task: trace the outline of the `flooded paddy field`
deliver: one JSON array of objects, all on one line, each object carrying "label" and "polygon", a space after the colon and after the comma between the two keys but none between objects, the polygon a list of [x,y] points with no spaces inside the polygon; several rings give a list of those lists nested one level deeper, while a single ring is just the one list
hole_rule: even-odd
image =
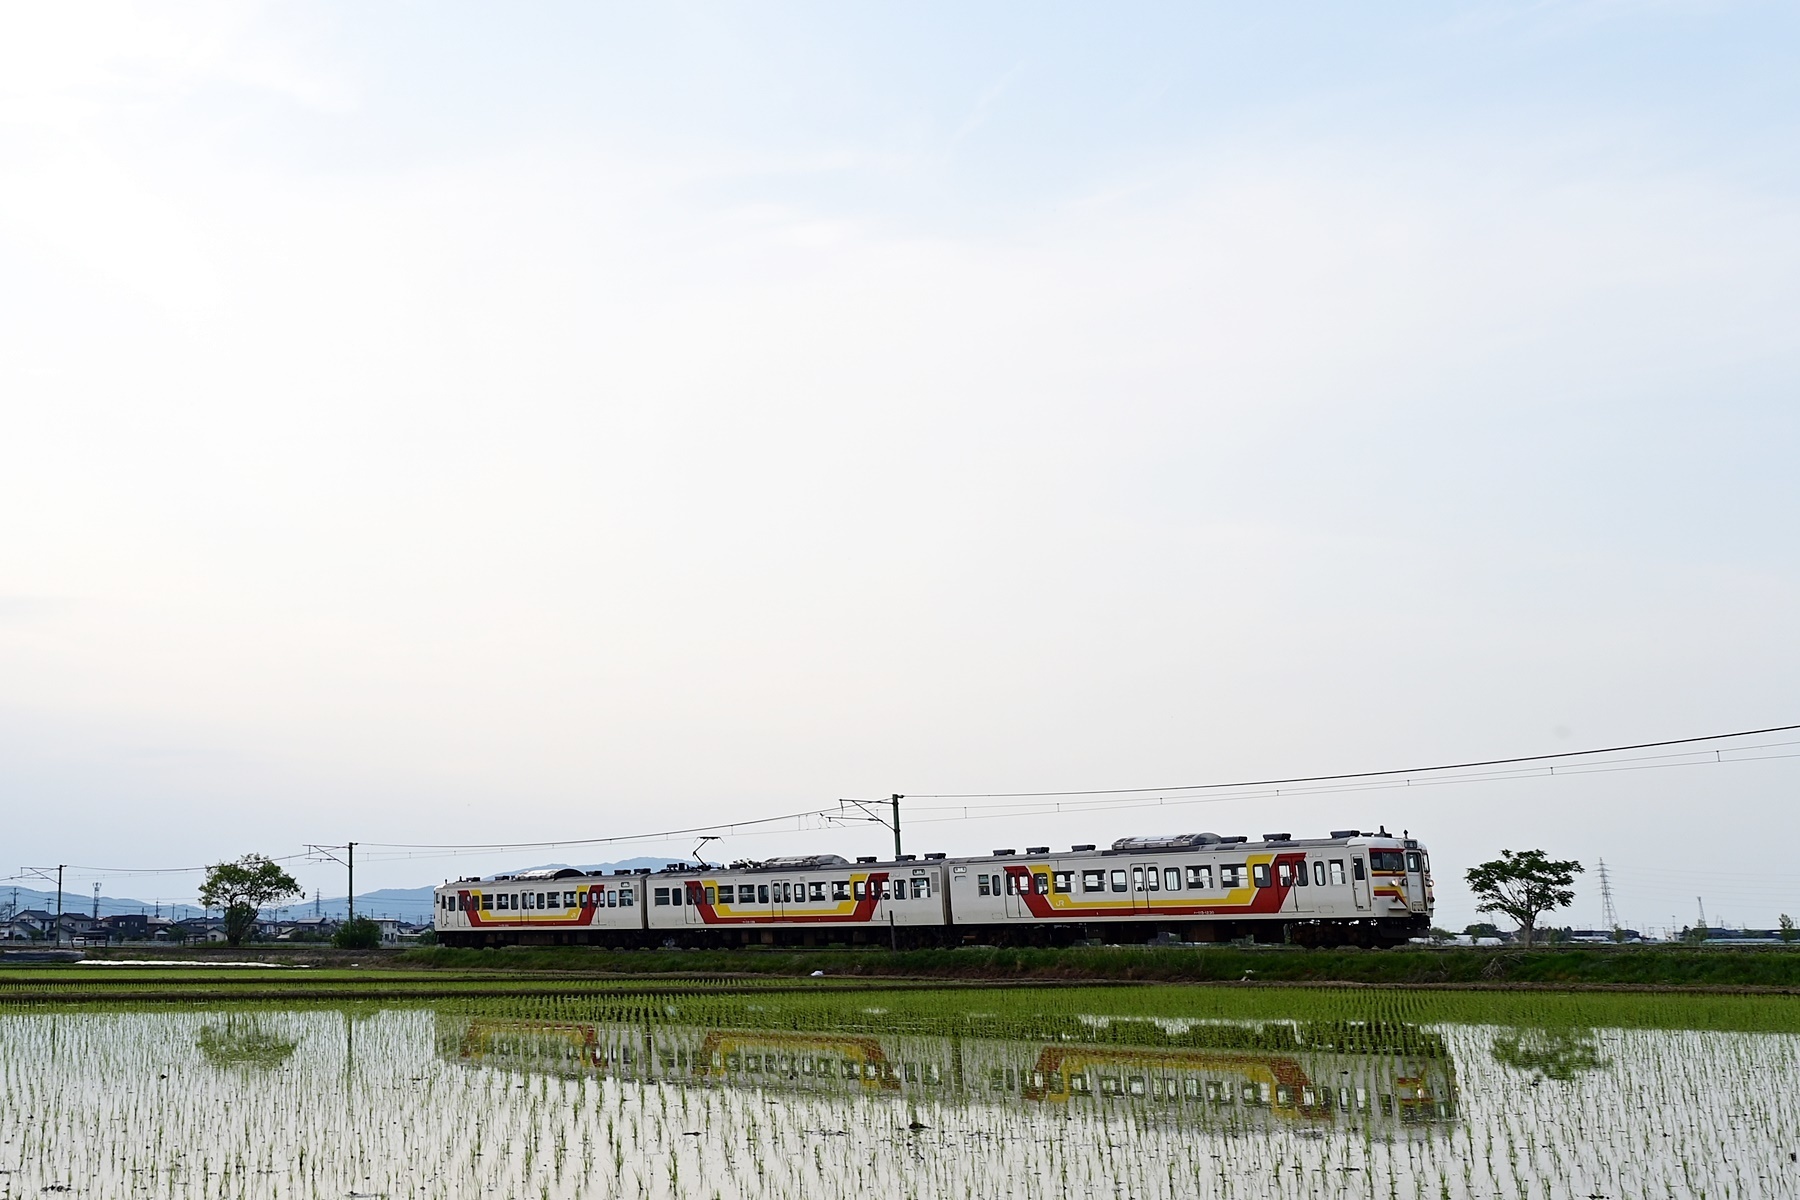
[{"label": "flooded paddy field", "polygon": [[1800,1195],[1800,1001],[1785,997],[1511,994],[1184,987],[780,992],[636,987],[553,996],[449,998],[425,1003],[0,1006],[0,1198],[62,1194],[102,1197],[962,1197],[1751,1197]]}]

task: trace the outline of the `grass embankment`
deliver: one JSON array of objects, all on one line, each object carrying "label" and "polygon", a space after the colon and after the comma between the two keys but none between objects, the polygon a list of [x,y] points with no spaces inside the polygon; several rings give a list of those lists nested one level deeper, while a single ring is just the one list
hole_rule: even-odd
[{"label": "grass embankment", "polygon": [[1465,948],[1340,951],[1225,946],[1199,950],[1184,948],[965,949],[906,951],[601,951],[579,948],[512,948],[495,952],[426,946],[399,953],[393,963],[413,967],[589,972],[611,974],[807,975],[816,970],[840,977],[1023,981],[1224,982],[1500,987],[1525,985],[1800,989],[1800,948],[1588,947],[1490,950]]},{"label": "grass embankment", "polygon": [[[825,978],[807,985],[884,986],[907,980],[930,984],[1205,983],[1396,986],[1485,989],[1588,988],[1800,991],[1800,948],[1579,947],[1531,949],[1413,948],[1385,951],[1329,951],[1276,947],[1007,949],[881,950],[610,951],[571,947],[520,947],[486,952],[433,946],[375,953],[258,946],[233,950],[235,958],[307,966],[293,972],[235,968],[85,965],[0,969],[0,1002],[56,997],[143,999],[179,993],[248,998],[399,999],[479,995],[563,994],[576,984],[635,980],[662,989],[769,986],[822,971]],[[157,958],[204,962],[217,954],[165,952]]]}]

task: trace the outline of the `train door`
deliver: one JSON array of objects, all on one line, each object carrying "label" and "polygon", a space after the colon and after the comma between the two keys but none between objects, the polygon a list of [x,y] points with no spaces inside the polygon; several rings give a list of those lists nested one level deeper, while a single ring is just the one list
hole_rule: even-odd
[{"label": "train door", "polygon": [[704,885],[698,881],[687,882],[684,911],[684,922],[689,925],[700,925],[704,923],[700,905],[704,897]]},{"label": "train door", "polygon": [[1424,858],[1419,850],[1407,850],[1405,854],[1405,861],[1408,905],[1411,912],[1420,913],[1426,911],[1426,896]]},{"label": "train door", "polygon": [[1030,874],[1023,869],[1008,867],[1002,877],[1005,890],[1005,913],[1008,918],[1022,918],[1030,915],[1024,900],[1024,891],[1030,887]]},{"label": "train door", "polygon": [[1148,912],[1160,890],[1160,868],[1154,864],[1132,866],[1131,871],[1131,885],[1132,909],[1136,912]]},{"label": "train door", "polygon": [[1356,909],[1367,911],[1370,907],[1370,885],[1365,857],[1358,855],[1351,859],[1352,890]]},{"label": "train door", "polygon": [[770,914],[776,920],[785,920],[788,914],[788,906],[791,900],[793,889],[792,881],[782,880],[775,880],[770,883],[771,893]]}]

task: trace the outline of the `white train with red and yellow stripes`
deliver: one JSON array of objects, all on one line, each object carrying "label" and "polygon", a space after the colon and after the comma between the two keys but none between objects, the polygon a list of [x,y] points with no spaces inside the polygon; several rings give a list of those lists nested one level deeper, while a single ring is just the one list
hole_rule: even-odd
[{"label": "white train with red and yellow stripes", "polygon": [[1393,946],[1429,931],[1434,903],[1428,853],[1415,838],[1343,829],[1313,840],[1273,832],[1258,840],[1207,833],[1122,838],[1103,850],[1089,843],[1055,854],[1046,846],[998,849],[986,856],[902,855],[888,861],[832,855],[789,856],[717,866],[697,862],[594,875],[570,868],[461,879],[436,888],[435,932],[443,944],[472,947],[570,944],[612,947],[887,944],[898,947],[980,945],[1062,945],[1097,941],[1223,942],[1243,939],[1317,946]]}]

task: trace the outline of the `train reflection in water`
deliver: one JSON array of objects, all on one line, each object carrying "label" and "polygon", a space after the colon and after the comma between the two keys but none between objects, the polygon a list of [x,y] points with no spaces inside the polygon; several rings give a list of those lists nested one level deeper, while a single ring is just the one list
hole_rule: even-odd
[{"label": "train reflection in water", "polygon": [[[1283,1022],[1190,1026],[1169,1039],[1190,1044],[1123,1044],[1106,1040],[1032,1040],[960,1035],[944,1036],[721,1028],[438,1015],[438,1055],[470,1066],[569,1077],[590,1076],[659,1085],[751,1088],[847,1098],[872,1095],[925,1101],[1011,1104],[1044,1111],[1118,1112],[1177,1122],[1264,1121],[1314,1129],[1349,1128],[1430,1130],[1455,1116],[1454,1064],[1439,1039],[1415,1026],[1388,1026],[1368,1038],[1321,1037],[1309,1026]],[[1125,1022],[1105,1022],[1090,1029],[1096,1036],[1115,1031]],[[1157,1028],[1144,1022],[1132,1032],[1157,1036]]]}]

